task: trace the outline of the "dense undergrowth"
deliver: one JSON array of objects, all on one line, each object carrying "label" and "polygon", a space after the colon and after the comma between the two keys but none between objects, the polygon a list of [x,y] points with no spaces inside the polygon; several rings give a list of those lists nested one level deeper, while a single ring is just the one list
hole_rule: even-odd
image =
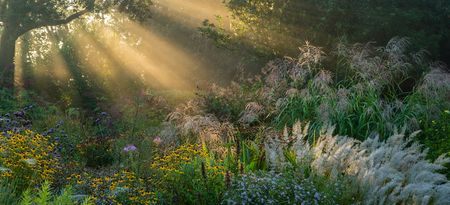
[{"label": "dense undergrowth", "polygon": [[259,76],[248,78],[242,77],[228,87],[213,86],[197,92],[197,97],[172,109],[168,108],[165,102],[151,93],[143,92],[135,100],[112,111],[102,107],[93,112],[74,108],[61,109],[30,93],[22,92],[12,95],[6,90],[1,91],[0,106],[0,204],[267,204],[449,204],[450,184],[448,180],[449,144],[450,75],[441,64],[427,61],[424,52],[408,53],[408,41],[403,38],[393,38],[386,47],[375,47],[371,45],[338,46],[334,53],[326,53],[308,43],[300,48],[300,55],[295,58],[285,58],[272,61],[265,66]]}]

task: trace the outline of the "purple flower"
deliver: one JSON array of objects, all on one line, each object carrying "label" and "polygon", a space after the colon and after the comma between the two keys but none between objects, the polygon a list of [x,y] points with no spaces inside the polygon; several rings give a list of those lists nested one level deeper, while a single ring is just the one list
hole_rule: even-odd
[{"label": "purple flower", "polygon": [[126,146],[123,148],[124,153],[125,152],[130,152],[138,150],[136,149],[138,148],[134,145],[131,144]]},{"label": "purple flower", "polygon": [[320,194],[316,192],[314,195],[314,197],[316,200],[320,200]]}]

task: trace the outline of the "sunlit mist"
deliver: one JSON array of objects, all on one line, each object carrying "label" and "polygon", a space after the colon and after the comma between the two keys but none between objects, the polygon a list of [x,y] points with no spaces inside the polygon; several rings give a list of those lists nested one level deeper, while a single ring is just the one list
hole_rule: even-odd
[{"label": "sunlit mist", "polygon": [[[158,15],[169,15],[173,18],[190,26],[198,27],[203,20],[207,19],[213,22],[220,23],[225,25],[229,25],[229,18],[228,18],[230,14],[223,2],[223,0],[196,0],[192,1],[180,0],[157,0],[156,3],[159,12]],[[222,22],[217,22],[216,20],[219,15],[222,19]]]},{"label": "sunlit mist", "polygon": [[99,92],[103,95],[118,99],[133,95],[147,89],[163,92],[177,92],[194,93],[199,86],[204,85],[208,82],[222,82],[234,75],[245,63],[241,54],[216,47],[212,41],[201,34],[198,30],[204,20],[224,25],[229,24],[228,13],[227,9],[221,0],[208,1],[202,0],[191,1],[175,0],[162,0],[155,1],[154,12],[154,18],[145,23],[135,22],[120,14],[116,13],[101,16],[89,15],[68,25],[61,27],[52,27],[31,32],[28,37],[29,42],[25,45],[22,40],[18,43],[17,58],[17,67],[15,75],[16,88],[30,87],[45,92],[58,99],[65,98],[64,102],[70,104],[77,99],[83,102],[83,95],[96,99],[95,94]]}]

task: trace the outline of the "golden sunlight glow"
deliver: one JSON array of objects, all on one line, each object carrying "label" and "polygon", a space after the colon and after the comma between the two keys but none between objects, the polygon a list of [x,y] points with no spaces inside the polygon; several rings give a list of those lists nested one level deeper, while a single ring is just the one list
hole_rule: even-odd
[{"label": "golden sunlight glow", "polygon": [[[215,22],[216,14],[226,18],[228,12],[221,0],[198,0],[194,1],[176,0],[161,0],[156,2],[155,17],[152,21],[157,21],[157,25],[140,23],[131,21],[121,14],[103,16],[103,21],[95,18],[94,15],[89,15],[65,27],[70,34],[56,37],[58,28],[40,30],[38,34],[47,33],[43,39],[50,45],[41,63],[33,63],[32,67],[24,68],[24,60],[27,56],[21,56],[30,51],[21,52],[19,45],[16,59],[17,65],[15,76],[16,88],[24,87],[25,73],[31,73],[33,80],[33,88],[40,89],[47,92],[53,89],[51,85],[62,86],[65,91],[56,95],[66,95],[67,91],[72,94],[82,95],[81,90],[77,91],[75,87],[81,85],[90,87],[93,85],[114,96],[132,95],[129,91],[137,87],[150,88],[157,90],[193,93],[198,85],[212,79],[210,68],[218,61],[199,60],[199,48],[192,48],[185,45],[179,45],[180,41],[189,41],[189,37],[183,36],[182,40],[174,36],[165,36],[164,32],[176,33],[178,27],[189,27],[188,31],[193,37],[198,39],[199,34],[197,29],[206,18]],[[31,54],[44,56],[37,40],[33,43]],[[63,53],[61,43],[68,44],[76,53]],[[168,29],[163,32],[164,28],[165,23]],[[170,8],[170,12],[163,11]]]},{"label": "golden sunlight glow", "polygon": [[197,27],[201,25],[202,21],[206,19],[210,20],[211,22],[218,23],[216,20],[216,16],[221,16],[223,21],[222,23],[225,25],[229,25],[229,21],[228,17],[230,14],[223,2],[223,0],[164,0],[160,0],[156,2],[160,15],[170,16],[179,22],[183,22],[183,23],[193,27]]},{"label": "golden sunlight glow", "polygon": [[22,79],[23,73],[23,58],[25,58],[25,57],[21,55],[23,53],[20,45],[23,43],[21,41],[20,38],[16,44],[16,53],[19,55],[16,55],[15,60],[15,64],[14,83],[14,87],[19,89],[23,89],[24,85],[23,78]]},{"label": "golden sunlight glow", "polygon": [[[66,82],[70,79],[70,75],[68,71],[68,67],[64,59],[58,51],[53,48],[50,52],[50,58],[49,63],[44,66],[40,65],[37,65],[33,68],[28,69],[27,72],[32,72],[34,76],[34,77],[42,79],[43,78],[47,78],[50,76],[55,83],[62,83]],[[26,56],[21,55],[23,54],[22,47],[23,42],[20,38],[17,43],[17,53],[15,61],[16,66],[15,73],[14,77],[15,87],[20,89],[24,88],[24,83],[25,85],[24,79],[27,77],[24,75],[31,75],[26,73],[25,69]],[[56,42],[54,38],[50,38],[51,43],[55,44]],[[35,82],[39,84],[43,84],[46,82]],[[35,70],[39,72],[33,72]]]},{"label": "golden sunlight glow", "polygon": [[94,35],[85,31],[80,32],[76,39],[76,45],[80,59],[85,61],[90,71],[94,71],[98,74],[107,75],[107,79],[116,80],[126,77],[141,81],[149,86],[167,89],[171,89],[192,90],[195,86],[192,82],[188,82],[191,72],[190,68],[194,68],[196,61],[180,51],[173,45],[163,38],[152,33],[134,23],[130,22],[120,27],[141,37],[142,41],[141,45],[135,46],[129,45],[121,41],[120,35],[111,29],[106,27],[101,27]]}]

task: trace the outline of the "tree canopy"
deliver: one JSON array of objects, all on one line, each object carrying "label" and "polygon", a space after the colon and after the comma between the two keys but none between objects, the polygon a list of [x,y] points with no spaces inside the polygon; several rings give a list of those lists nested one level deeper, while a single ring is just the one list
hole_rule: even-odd
[{"label": "tree canopy", "polygon": [[61,0],[0,0],[0,26],[1,30],[0,49],[0,74],[5,82],[0,83],[7,86],[11,84],[14,64],[15,44],[16,40],[22,35],[31,30],[48,26],[54,26],[66,24],[90,12],[103,13],[114,11],[125,13],[133,19],[142,21],[150,17],[150,12],[151,0]]},{"label": "tree canopy", "polygon": [[434,56],[450,63],[450,40],[450,26],[449,22],[450,10],[450,0],[413,0],[409,1],[397,0],[382,0],[376,1],[356,0],[231,0],[228,5],[232,12],[234,17],[240,21],[235,27],[239,33],[248,36],[263,48],[285,55],[290,55],[298,51],[290,45],[301,45],[306,39],[322,46],[334,45],[338,39],[344,39],[350,43],[361,42],[375,42],[379,45],[383,45],[395,36],[406,36],[411,38],[413,44],[418,48],[424,48],[431,52]]}]

